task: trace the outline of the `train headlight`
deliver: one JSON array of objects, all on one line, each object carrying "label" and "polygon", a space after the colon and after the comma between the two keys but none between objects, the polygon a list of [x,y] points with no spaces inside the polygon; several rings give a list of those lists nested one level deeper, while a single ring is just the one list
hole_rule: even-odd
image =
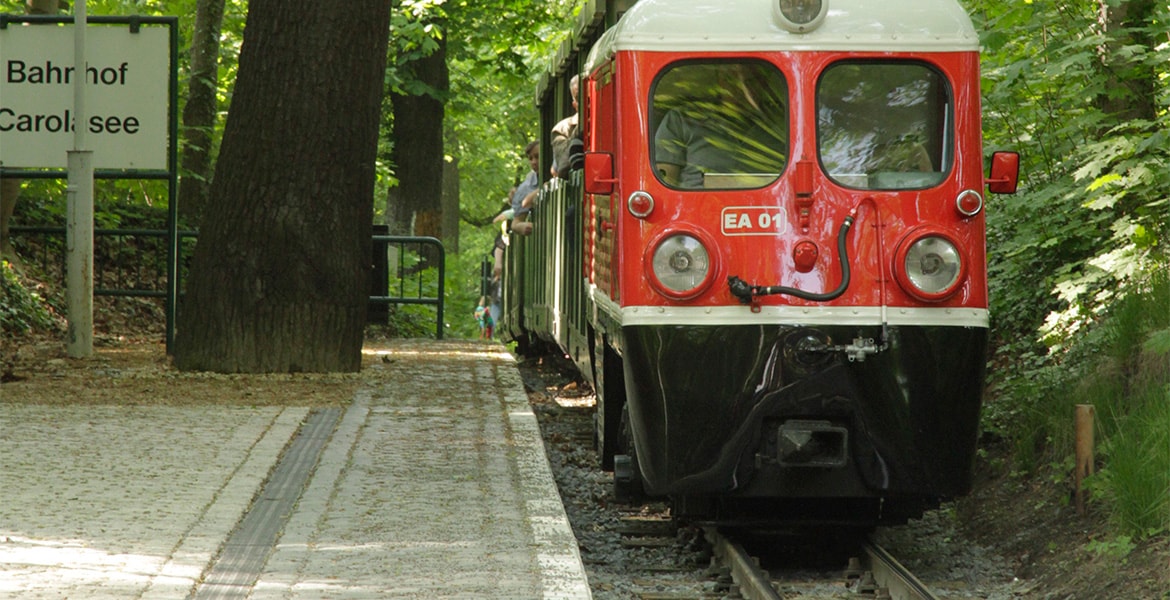
[{"label": "train headlight", "polygon": [[948,235],[935,231],[928,232],[916,232],[902,241],[895,255],[895,271],[898,282],[906,292],[922,300],[930,302],[940,301],[954,294],[960,287],[966,275],[966,262],[960,248]]},{"label": "train headlight", "polygon": [[659,293],[674,299],[688,299],[700,294],[710,285],[714,271],[711,257],[706,246],[698,236],[687,233],[673,232],[663,237],[650,246],[651,250],[647,262],[651,271],[648,279]]},{"label": "train headlight", "polygon": [[828,0],[773,0],[774,12],[781,26],[790,31],[797,33],[806,33],[818,27],[823,20],[828,10]]}]

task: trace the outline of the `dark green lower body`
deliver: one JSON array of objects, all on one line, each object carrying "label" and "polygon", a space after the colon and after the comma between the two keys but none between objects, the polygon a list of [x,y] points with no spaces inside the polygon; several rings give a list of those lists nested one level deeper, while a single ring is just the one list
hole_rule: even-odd
[{"label": "dark green lower body", "polygon": [[[739,326],[637,326],[624,328],[624,366],[629,415],[637,462],[647,492],[684,501],[699,511],[750,512],[764,516],[802,510],[838,512],[853,504],[879,510],[879,520],[889,520],[883,515],[914,514],[938,501],[966,494],[971,486],[986,356],[986,328],[919,326],[888,327],[884,345],[881,327],[832,326],[812,327],[743,325]],[[883,346],[877,352],[849,357],[843,347],[866,337]]]}]

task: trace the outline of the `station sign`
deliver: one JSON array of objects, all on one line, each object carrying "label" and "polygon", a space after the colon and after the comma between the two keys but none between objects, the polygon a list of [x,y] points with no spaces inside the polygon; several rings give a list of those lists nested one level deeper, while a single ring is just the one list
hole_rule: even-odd
[{"label": "station sign", "polygon": [[[109,169],[168,170],[170,47],[168,27],[141,26],[133,33],[128,25],[90,25],[86,31],[86,64],[83,70],[74,69],[74,32],[72,24],[11,24],[0,30],[0,166],[7,168],[66,168],[68,151],[74,148],[74,127],[85,127],[86,150],[93,150],[93,167]],[[85,77],[85,118],[78,124],[74,104],[74,80],[78,77]]]}]

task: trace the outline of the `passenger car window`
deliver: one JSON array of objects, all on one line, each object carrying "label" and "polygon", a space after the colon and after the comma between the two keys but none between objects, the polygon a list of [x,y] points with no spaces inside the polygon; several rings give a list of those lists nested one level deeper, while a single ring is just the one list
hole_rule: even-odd
[{"label": "passenger car window", "polygon": [[775,181],[783,171],[787,160],[787,86],[782,74],[774,65],[761,61],[681,62],[668,68],[655,82],[651,95],[650,117],[651,153],[655,174],[668,186],[685,189],[724,189],[765,187]]},{"label": "passenger car window", "polygon": [[855,188],[880,190],[929,188],[941,183],[950,168],[952,157],[952,103],[949,85],[943,75],[926,64],[909,62],[846,62],[831,66],[822,76],[817,86],[818,140],[820,161],[830,178],[842,185]]}]

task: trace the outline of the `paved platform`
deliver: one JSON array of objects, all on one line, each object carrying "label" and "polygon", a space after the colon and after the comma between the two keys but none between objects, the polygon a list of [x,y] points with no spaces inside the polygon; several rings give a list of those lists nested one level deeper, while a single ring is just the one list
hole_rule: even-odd
[{"label": "paved platform", "polygon": [[197,407],[5,405],[0,396],[0,598],[92,600],[215,598],[296,599],[416,598],[567,599],[591,598],[576,543],[552,479],[538,429],[512,358],[501,346],[463,342],[408,341],[388,345],[379,384],[362,388],[344,409],[201,406]]}]

